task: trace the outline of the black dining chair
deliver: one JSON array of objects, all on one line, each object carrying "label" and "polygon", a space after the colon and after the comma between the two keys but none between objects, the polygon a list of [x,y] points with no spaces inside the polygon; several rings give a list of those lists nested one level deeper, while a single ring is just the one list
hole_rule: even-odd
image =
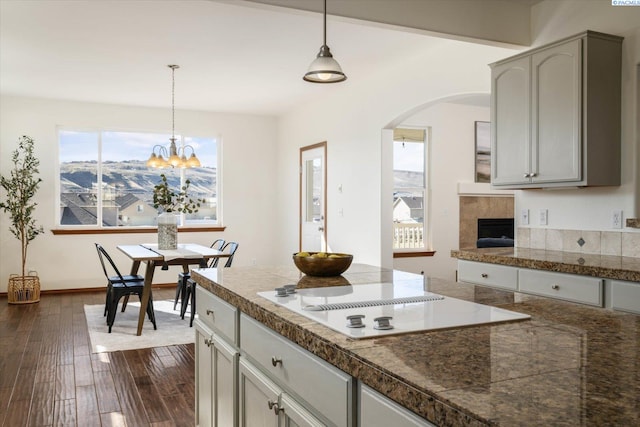
[{"label": "black dining chair", "polygon": [[[186,291],[186,282],[190,277],[190,273],[180,272],[178,278],[173,310],[175,310],[179,299],[181,302],[181,310],[182,306],[187,299],[185,299]],[[216,239],[210,247],[217,250],[222,251],[225,244],[225,239]]]},{"label": "black dining chair", "polygon": [[[190,306],[190,326],[193,326],[193,321],[195,316],[196,300],[195,294],[196,282],[190,277],[186,282],[186,289],[185,298],[183,301],[189,300]],[[239,246],[238,242],[227,242],[222,249],[222,252],[228,253],[230,257],[226,257],[226,261],[223,267],[231,267],[234,256]],[[186,311],[186,304],[182,304],[181,309],[181,318],[184,318]],[[214,258],[213,262],[210,265],[210,267],[216,267],[220,258]]]},{"label": "black dining chair", "polygon": [[[111,333],[117,310],[119,301],[123,297],[127,297],[123,303],[122,310],[124,313],[126,307],[128,296],[136,294],[141,301],[144,287],[144,277],[140,275],[122,275],[119,271],[113,260],[104,248],[100,244],[96,243],[95,244],[103,271],[108,281],[105,308],[105,313],[107,317],[108,332]],[[147,314],[155,329],[157,329],[154,311],[152,294],[150,294],[147,309]],[[111,276],[110,272],[116,274]],[[105,263],[105,258],[109,264]]]},{"label": "black dining chair", "polygon": [[[239,245],[237,242],[228,242],[222,247],[221,251],[229,254],[229,257],[226,257],[226,261],[223,267],[231,267],[234,255]],[[209,266],[209,267],[213,268],[217,268],[220,258],[213,258]]]}]

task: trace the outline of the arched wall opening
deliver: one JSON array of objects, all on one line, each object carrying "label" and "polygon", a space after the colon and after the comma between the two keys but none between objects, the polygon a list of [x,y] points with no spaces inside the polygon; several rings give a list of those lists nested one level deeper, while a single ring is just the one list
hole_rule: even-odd
[{"label": "arched wall opening", "polygon": [[[382,265],[386,267],[454,280],[456,267],[456,261],[450,257],[451,249],[458,249],[460,225],[459,220],[459,204],[460,188],[473,192],[476,187],[479,193],[488,192],[488,184],[475,184],[475,121],[490,121],[490,93],[459,93],[428,101],[405,111],[393,119],[382,129],[381,144],[382,156],[381,213]],[[394,183],[393,160],[393,129],[402,126],[431,128],[429,165],[427,166],[428,192],[429,238],[434,255],[429,257],[394,257],[393,246],[393,193]]]}]

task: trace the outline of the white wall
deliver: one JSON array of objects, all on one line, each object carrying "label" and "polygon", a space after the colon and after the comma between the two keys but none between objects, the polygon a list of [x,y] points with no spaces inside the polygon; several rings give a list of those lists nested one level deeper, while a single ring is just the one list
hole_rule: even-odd
[{"label": "white wall", "polygon": [[618,187],[588,188],[550,191],[536,190],[516,191],[515,202],[515,211],[519,213],[523,209],[529,209],[532,219],[530,228],[540,228],[536,214],[541,209],[548,209],[548,228],[559,229],[592,230],[610,230],[612,210],[622,209],[624,218],[640,216],[640,179],[638,171],[640,146],[638,122],[638,73],[637,68],[640,63],[640,7],[613,7],[610,0],[547,0],[534,6],[532,16],[532,26],[534,45],[538,46],[587,30],[593,30],[623,36],[622,93],[622,185]]},{"label": "white wall", "polygon": [[[490,72],[488,63],[513,54],[514,50],[443,40],[416,47],[415,53],[404,61],[389,63],[385,69],[372,69],[368,80],[346,82],[331,87],[326,96],[315,103],[302,106],[284,117],[279,121],[278,150],[278,198],[282,259],[298,248],[298,198],[292,196],[298,193],[298,155],[300,147],[326,140],[328,153],[328,241],[332,250],[353,253],[354,261],[379,265],[392,265],[391,252],[382,250],[391,246],[391,194],[384,202],[381,198],[382,174],[381,131],[393,121],[410,116],[430,102],[457,94],[490,92]],[[388,225],[382,219],[382,209],[389,215]],[[337,191],[338,184],[342,184],[343,193]],[[450,186],[451,193],[455,196],[455,186]],[[337,216],[341,208],[345,216]],[[455,211],[456,204],[449,209]]]},{"label": "white wall", "polygon": [[[18,136],[29,135],[35,139],[35,154],[40,160],[40,176],[43,180],[36,198],[38,205],[35,216],[39,224],[44,226],[46,233],[37,237],[29,246],[28,267],[37,271],[40,277],[42,289],[70,289],[103,286],[105,282],[93,243],[100,242],[128,272],[130,261],[116,250],[116,245],[152,242],[157,237],[153,234],[52,235],[51,231],[55,226],[55,212],[59,207],[55,186],[57,175],[57,126],[74,127],[98,127],[107,129],[170,132],[170,111],[166,109],[128,107],[3,96],[0,100],[0,170],[3,175],[7,175],[11,166],[10,154],[16,147]],[[217,136],[223,139],[222,172],[224,205],[223,219],[226,230],[220,233],[184,233],[179,236],[179,241],[190,241],[208,245],[215,239],[221,237],[241,243],[233,264],[248,265],[254,262],[264,265],[274,263],[273,247],[276,231],[271,225],[275,223],[275,150],[276,120],[270,117],[196,112],[177,110],[176,115],[176,132],[199,136]],[[20,272],[20,242],[8,231],[9,215],[1,214],[0,222],[0,292],[6,292],[8,274]],[[178,270],[172,269],[167,272],[157,272],[155,283],[175,282]]]},{"label": "white wall", "polygon": [[[474,164],[475,158],[474,121],[490,121],[490,107],[473,106],[451,103],[438,103],[419,112],[404,121],[402,125],[425,127],[431,127],[431,168],[430,177],[431,199],[430,204],[432,247],[436,252],[433,257],[411,258],[396,258],[393,263],[394,268],[417,273],[424,271],[425,275],[455,280],[456,259],[450,257],[450,251],[459,247],[459,198],[457,190],[459,182],[474,183]],[[485,101],[488,103],[488,93]]]}]

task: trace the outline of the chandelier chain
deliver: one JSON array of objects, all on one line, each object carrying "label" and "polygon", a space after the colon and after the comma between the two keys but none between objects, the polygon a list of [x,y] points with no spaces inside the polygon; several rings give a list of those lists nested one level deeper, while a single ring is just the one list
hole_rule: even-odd
[{"label": "chandelier chain", "polygon": [[172,90],[171,88],[172,94],[172,139],[175,139],[175,69],[179,68],[179,66],[177,65],[168,65],[170,66],[168,67],[172,69]]}]

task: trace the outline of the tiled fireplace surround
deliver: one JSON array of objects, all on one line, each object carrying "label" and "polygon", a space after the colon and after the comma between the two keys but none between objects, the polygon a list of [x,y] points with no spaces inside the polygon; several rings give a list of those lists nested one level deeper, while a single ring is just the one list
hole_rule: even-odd
[{"label": "tiled fireplace surround", "polygon": [[[517,247],[592,254],[633,257],[640,257],[640,233],[636,232],[597,231],[589,230],[565,230],[546,228],[517,227],[515,235]],[[514,210],[513,197],[505,196],[460,196],[460,212],[459,245],[461,249],[475,247],[477,238],[477,218],[506,218],[513,217]],[[584,242],[582,246],[578,243],[582,238]]]}]

